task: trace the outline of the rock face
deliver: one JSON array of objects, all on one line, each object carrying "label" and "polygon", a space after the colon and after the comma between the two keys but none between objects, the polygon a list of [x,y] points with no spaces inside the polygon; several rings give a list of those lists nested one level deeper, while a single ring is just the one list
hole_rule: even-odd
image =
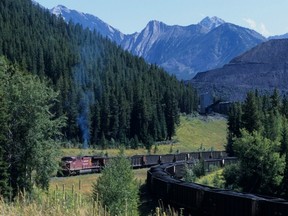
[{"label": "rock face", "polygon": [[228,23],[220,22],[217,18],[217,24],[213,24],[211,20],[210,25],[205,19],[197,25],[191,25],[186,27],[178,26],[168,26],[162,23],[156,21],[150,22],[140,34],[136,34],[132,36],[127,36],[121,44],[123,48],[128,50],[134,54],[145,58],[148,62],[160,65],[170,73],[176,75],[177,78],[186,80],[194,77],[197,72],[203,71],[220,67],[227,63],[236,56],[266,40],[264,37],[252,30],[244,28]]},{"label": "rock face", "polygon": [[116,29],[105,23],[95,16],[78,12],[74,10],[70,10],[63,6],[57,6],[50,11],[58,16],[60,15],[68,22],[70,21],[81,24],[84,28],[94,29],[104,36],[114,41],[125,49],[134,54],[142,57],[147,61],[162,66],[168,73],[173,74],[179,79],[188,80],[195,76],[196,72],[204,71],[220,67],[229,62],[230,60],[260,43],[267,40],[263,36],[252,30],[228,23],[216,17],[207,17],[197,24],[186,26],[177,26],[179,25],[170,26],[158,21],[150,21],[144,29],[140,33],[136,33],[129,35],[125,35]]},{"label": "rock face", "polygon": [[197,74],[191,81],[197,88],[201,92],[211,92],[221,98],[234,101],[236,100],[243,100],[248,90],[257,89],[261,92],[270,92],[276,88],[283,94],[287,94],[288,90],[288,39],[280,39],[278,40],[271,40],[261,44],[241,55],[235,58],[221,68],[212,70]]}]

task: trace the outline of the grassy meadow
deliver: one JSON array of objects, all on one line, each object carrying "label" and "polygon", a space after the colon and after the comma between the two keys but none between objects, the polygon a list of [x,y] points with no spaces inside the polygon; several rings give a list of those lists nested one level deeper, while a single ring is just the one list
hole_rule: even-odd
[{"label": "grassy meadow", "polygon": [[[97,179],[101,174],[96,173],[98,174],[91,174],[74,176],[68,177],[52,178],[50,182],[50,186],[49,190],[52,192],[57,191],[63,191],[63,186],[65,191],[73,192],[72,191],[72,190],[86,196],[90,196],[92,190],[92,186],[97,180]],[[144,168],[146,169],[136,169],[133,171],[136,179],[139,183],[140,186],[145,183],[146,178],[148,169]]]},{"label": "grassy meadow", "polygon": [[[226,143],[227,131],[227,120],[220,116],[199,116],[193,117],[189,115],[185,116],[183,114],[180,118],[180,124],[176,130],[176,134],[173,138],[171,144],[159,144],[153,145],[150,152],[152,154],[164,154],[180,152],[185,152],[203,150],[224,150],[224,144]],[[107,154],[110,156],[114,156],[119,153],[119,149],[108,149],[104,150],[90,149],[67,148],[62,150],[62,156],[73,155],[101,155]],[[126,149],[124,153],[128,156],[135,155],[148,154],[147,150],[143,148],[137,149]]]}]

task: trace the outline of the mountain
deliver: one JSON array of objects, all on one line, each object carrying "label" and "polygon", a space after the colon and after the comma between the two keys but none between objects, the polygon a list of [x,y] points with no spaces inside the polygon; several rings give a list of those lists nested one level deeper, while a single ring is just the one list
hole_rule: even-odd
[{"label": "mountain", "polygon": [[67,22],[71,21],[76,24],[81,24],[84,28],[88,28],[93,31],[95,29],[103,36],[108,38],[113,41],[115,41],[118,45],[123,39],[124,35],[118,30],[107,24],[97,17],[89,14],[79,12],[75,10],[68,9],[68,8],[62,5],[58,5],[58,6],[51,9],[50,11],[51,13],[56,15],[57,16],[62,16],[65,21]]},{"label": "mountain", "polygon": [[229,100],[239,100],[244,99],[246,92],[253,89],[257,89],[261,92],[271,92],[275,87],[283,94],[287,94],[288,90],[287,88],[288,84],[288,39],[281,39],[277,40],[270,40],[261,44],[239,56],[233,59],[230,63],[225,65],[221,68],[212,70],[197,74],[191,81],[198,89],[200,93],[211,92],[217,96]]},{"label": "mountain", "polygon": [[269,40],[274,39],[287,39],[288,37],[288,33],[281,35],[277,35],[269,37],[268,38]]},{"label": "mountain", "polygon": [[95,16],[71,10],[63,6],[57,6],[50,11],[57,15],[61,15],[68,23],[69,19],[75,23],[79,23],[86,28],[95,29],[104,36],[114,41],[125,49],[134,54],[142,57],[146,60],[151,63],[159,65],[171,74],[175,74],[178,79],[191,79],[198,72],[204,71],[220,67],[227,63],[235,57],[255,46],[260,43],[266,41],[266,38],[252,30],[228,23],[217,17],[206,17],[197,24],[186,26],[175,25],[171,26],[155,20],[149,22],[141,32],[128,35],[122,34],[121,32],[105,23]]}]

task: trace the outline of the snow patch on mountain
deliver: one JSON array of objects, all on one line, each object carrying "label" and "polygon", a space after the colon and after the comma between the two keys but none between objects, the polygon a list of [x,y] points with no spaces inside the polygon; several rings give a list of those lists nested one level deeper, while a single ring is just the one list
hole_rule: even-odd
[{"label": "snow patch on mountain", "polygon": [[72,12],[69,10],[69,9],[62,5],[59,5],[51,9],[51,13],[57,15],[55,16],[59,16],[63,14],[63,12],[68,13]]},{"label": "snow patch on mountain", "polygon": [[225,23],[225,21],[215,16],[211,17],[206,17],[198,23],[200,25],[208,29],[209,30],[211,30],[218,27],[219,26]]}]

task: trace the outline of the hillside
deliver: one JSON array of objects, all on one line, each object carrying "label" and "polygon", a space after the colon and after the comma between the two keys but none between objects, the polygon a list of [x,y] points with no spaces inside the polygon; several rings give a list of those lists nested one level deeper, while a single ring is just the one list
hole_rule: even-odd
[{"label": "hillside", "polygon": [[64,6],[58,6],[51,9],[51,12],[57,15],[61,15],[67,22],[71,21],[83,25],[83,27],[98,31],[102,35],[114,41],[126,50],[138,56],[142,57],[149,62],[163,67],[168,73],[173,74],[179,79],[187,80],[192,78],[198,72],[204,71],[220,67],[227,63],[232,59],[260,43],[267,40],[266,38],[252,30],[226,22],[218,17],[206,17],[198,23],[185,26],[174,25],[172,26],[156,20],[150,21],[142,31],[131,34],[124,34],[98,18],[92,15],[68,9]]},{"label": "hillside", "polygon": [[[183,152],[200,151],[198,150],[208,151],[212,149],[217,150],[224,150],[224,145],[226,144],[227,134],[227,119],[221,116],[199,116],[181,115],[180,120],[180,125],[177,127],[175,136],[173,138],[172,142],[154,143],[151,150],[150,154],[167,154],[171,153]],[[119,149],[107,149],[105,150],[89,149],[64,148],[62,151],[62,156],[73,155],[101,155],[106,153],[110,156],[115,156],[119,153]],[[148,154],[147,150],[143,148],[136,149],[126,149],[125,154],[129,156],[135,155]],[[155,151],[155,143],[157,146]]]},{"label": "hillside", "polygon": [[59,102],[53,110],[57,116],[67,115],[67,124],[63,131],[64,139],[73,143],[80,142],[85,146],[90,145],[100,145],[105,147],[121,142],[131,146],[131,141],[136,140],[148,147],[153,140],[162,140],[172,136],[178,116],[178,111],[190,113],[196,106],[196,93],[191,87],[179,82],[157,66],[148,64],[141,58],[133,56],[97,33],[71,23],[67,24],[63,19],[51,14],[48,10],[42,8],[29,0],[2,0],[0,4],[0,55],[4,55],[13,63],[18,65],[22,70],[27,71],[49,81],[51,85],[60,92]]},{"label": "hillside", "polygon": [[224,65],[224,67],[217,69],[200,73],[190,81],[196,86],[200,92],[205,92],[209,91],[212,92],[218,96],[228,100],[240,100],[244,99],[246,92],[253,89],[257,89],[261,92],[271,92],[275,87],[283,94],[287,93],[288,77],[287,67],[288,59],[288,55],[287,51],[288,47],[288,39],[282,39],[280,40],[271,40],[261,44],[241,55],[235,58],[228,64]]}]

